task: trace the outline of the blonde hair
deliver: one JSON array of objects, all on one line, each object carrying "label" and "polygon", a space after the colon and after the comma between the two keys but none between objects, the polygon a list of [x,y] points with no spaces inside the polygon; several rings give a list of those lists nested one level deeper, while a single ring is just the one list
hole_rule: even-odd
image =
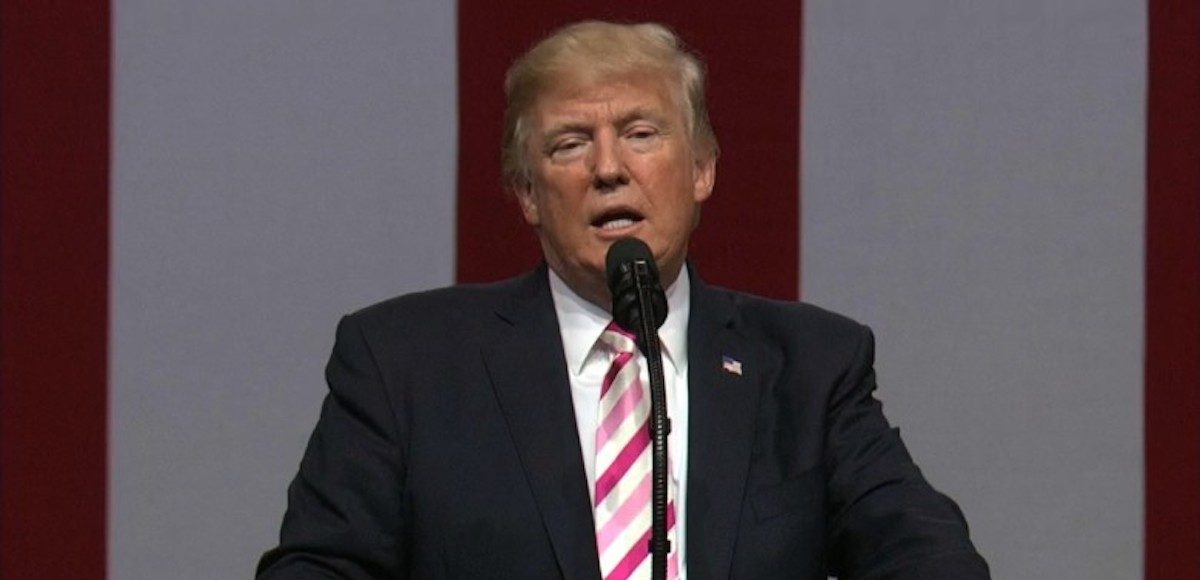
[{"label": "blonde hair", "polygon": [[705,69],[698,57],[688,51],[678,37],[665,26],[654,23],[627,25],[596,21],[584,21],[561,28],[534,46],[508,69],[505,81],[506,103],[502,149],[502,170],[505,183],[512,188],[529,182],[526,144],[529,126],[527,116],[541,93],[557,83],[569,79],[585,83],[640,73],[662,74],[675,77],[677,98],[683,111],[693,151],[698,159],[715,158],[718,152],[717,141],[708,117],[705,93]]}]

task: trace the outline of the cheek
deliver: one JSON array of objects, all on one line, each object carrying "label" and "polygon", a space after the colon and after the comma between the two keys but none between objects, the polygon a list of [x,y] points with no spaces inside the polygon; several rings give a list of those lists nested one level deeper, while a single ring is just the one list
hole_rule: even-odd
[{"label": "cheek", "polygon": [[572,222],[571,217],[573,213],[572,207],[569,201],[560,196],[545,199],[542,214],[545,222],[546,220],[557,229],[561,230],[567,228]]},{"label": "cheek", "polygon": [[695,204],[693,183],[686,171],[676,173],[664,173],[657,175],[657,180],[651,185],[650,189],[655,192],[657,199],[653,200],[655,206],[662,210],[667,221],[675,225],[691,222]]}]

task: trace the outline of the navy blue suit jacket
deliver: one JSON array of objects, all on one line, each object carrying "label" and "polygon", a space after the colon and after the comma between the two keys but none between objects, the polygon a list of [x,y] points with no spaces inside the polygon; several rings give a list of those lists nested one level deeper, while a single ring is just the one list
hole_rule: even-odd
[{"label": "navy blue suit jacket", "polygon": [[[259,578],[420,578],[599,579],[591,509],[557,322],[544,266],[531,274],[496,284],[456,287],[399,297],[343,318],[327,373],[330,392],[296,477],[290,486],[280,545],[262,557]],[[928,486],[874,398],[873,339],[867,327],[809,305],[768,300],[707,286],[693,274],[690,324],[688,329],[690,422],[686,552],[690,579],[726,578],[961,579],[988,578],[987,566],[971,544],[964,519],[955,503]],[[723,356],[742,362],[741,375],[722,370]]]}]

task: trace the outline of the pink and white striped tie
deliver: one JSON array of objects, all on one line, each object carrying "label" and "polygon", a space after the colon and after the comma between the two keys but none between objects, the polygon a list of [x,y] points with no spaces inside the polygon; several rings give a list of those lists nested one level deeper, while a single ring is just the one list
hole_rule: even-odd
[{"label": "pink and white striped tie", "polygon": [[[640,378],[635,336],[611,322],[599,339],[614,352],[615,357],[602,385],[596,441],[596,478],[594,512],[601,572],[604,580],[647,579],[651,577],[651,560],[649,549],[652,510],[651,475],[652,465],[649,426],[651,400]],[[675,537],[674,485],[668,485],[668,535],[672,548],[668,560],[667,579],[672,580],[678,578],[678,548]]]}]

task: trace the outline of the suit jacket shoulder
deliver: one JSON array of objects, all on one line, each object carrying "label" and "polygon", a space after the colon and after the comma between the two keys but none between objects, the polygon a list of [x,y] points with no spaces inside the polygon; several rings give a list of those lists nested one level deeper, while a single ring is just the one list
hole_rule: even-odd
[{"label": "suit jacket shoulder", "polygon": [[[725,311],[726,325],[748,342],[756,345],[765,351],[768,359],[780,365],[781,371],[811,377],[848,372],[856,360],[865,356],[869,364],[873,356],[873,336],[869,328],[850,318],[809,303],[772,299],[700,283],[697,298],[700,308],[693,306],[693,313],[702,323],[721,325],[709,317],[709,313]],[[796,388],[799,383],[789,383]]]},{"label": "suit jacket shoulder", "polygon": [[505,280],[491,283],[458,285],[400,295],[360,309],[348,315],[352,321],[373,333],[381,334],[431,332],[473,332],[488,325],[496,317],[496,313],[523,300],[535,300],[545,283],[545,268],[540,268],[532,272]]}]

